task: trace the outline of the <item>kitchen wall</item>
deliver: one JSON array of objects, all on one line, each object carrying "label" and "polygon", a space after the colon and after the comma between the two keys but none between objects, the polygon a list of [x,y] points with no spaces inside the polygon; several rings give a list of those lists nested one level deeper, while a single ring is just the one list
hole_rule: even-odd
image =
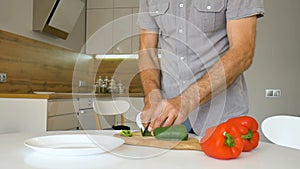
[{"label": "kitchen wall", "polygon": [[[254,62],[250,69],[246,72],[246,78],[248,83],[248,87],[250,100],[250,114],[256,117],[260,122],[267,117],[278,114],[288,114],[300,116],[300,110],[298,106],[300,105],[300,89],[299,91],[300,83],[299,75],[300,71],[300,56],[299,52],[300,46],[299,40],[300,36],[299,32],[300,28],[300,0],[288,0],[284,1],[280,0],[264,0],[265,10],[265,17],[258,21],[258,31],[255,56]],[[268,88],[282,89],[282,96],[277,98],[265,98],[265,89]]]},{"label": "kitchen wall", "polygon": [[0,0],[0,30],[6,30],[6,31],[21,35],[37,40],[52,44],[58,46],[64,47],[75,51],[80,52],[82,48],[85,43],[85,10],[83,10],[81,15],[78,20],[73,30],[67,39],[65,40],[51,36],[32,31],[33,13],[33,0]]}]

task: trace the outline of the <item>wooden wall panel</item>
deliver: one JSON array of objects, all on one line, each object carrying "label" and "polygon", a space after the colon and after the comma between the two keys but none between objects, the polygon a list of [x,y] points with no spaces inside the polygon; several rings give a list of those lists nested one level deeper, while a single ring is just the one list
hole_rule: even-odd
[{"label": "wooden wall panel", "polygon": [[[0,72],[3,72],[7,74],[7,83],[0,83],[0,93],[31,93],[34,91],[43,91],[66,92],[72,92],[72,83],[74,67],[75,64],[79,55],[83,55],[63,48],[41,42],[0,30]],[[91,69],[83,70],[87,76],[92,73],[93,68],[91,66]],[[92,65],[93,59],[89,55],[90,59],[87,63],[88,65]],[[75,84],[74,88],[78,88],[77,83],[73,83]]]},{"label": "wooden wall panel", "polygon": [[121,80],[128,89],[130,93],[143,93],[143,90],[141,84],[138,67],[138,60],[136,59],[98,59],[95,63],[95,65],[98,69],[97,74],[97,78],[101,75],[103,79],[106,76],[110,77],[108,78],[110,79],[112,75],[117,81]]},{"label": "wooden wall panel", "polygon": [[[137,59],[95,59],[91,56],[78,53],[59,47],[7,32],[0,30],[0,71],[7,74],[7,83],[0,83],[0,93],[30,93],[37,91],[70,92],[88,92],[92,91],[92,86],[100,74],[102,77],[115,75],[115,78],[120,80],[129,86],[129,92],[134,93],[143,93],[139,76]],[[86,80],[88,87],[78,87],[79,80]]]}]

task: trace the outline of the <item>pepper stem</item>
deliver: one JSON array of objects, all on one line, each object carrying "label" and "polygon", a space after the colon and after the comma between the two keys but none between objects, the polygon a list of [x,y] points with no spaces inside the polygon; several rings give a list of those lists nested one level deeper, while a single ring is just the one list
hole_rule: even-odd
[{"label": "pepper stem", "polygon": [[229,133],[225,132],[222,134],[226,137],[225,140],[225,144],[229,147],[231,148],[232,147],[235,145],[234,139]]},{"label": "pepper stem", "polygon": [[242,135],[241,138],[244,140],[251,140],[253,136],[253,134],[252,130],[249,129],[247,134],[246,135]]}]

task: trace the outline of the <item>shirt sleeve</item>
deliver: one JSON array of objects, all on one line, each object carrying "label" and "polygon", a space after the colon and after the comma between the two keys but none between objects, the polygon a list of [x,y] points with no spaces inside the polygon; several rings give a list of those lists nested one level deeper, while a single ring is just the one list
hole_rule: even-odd
[{"label": "shirt sleeve", "polygon": [[139,12],[137,20],[137,26],[138,24],[140,28],[157,32],[159,31],[159,28],[154,18],[150,15],[149,10],[149,5],[147,0],[139,0]]},{"label": "shirt sleeve", "polygon": [[256,15],[257,17],[261,17],[264,15],[264,11],[263,0],[228,0],[227,5],[227,9],[226,16],[227,20],[233,20]]}]

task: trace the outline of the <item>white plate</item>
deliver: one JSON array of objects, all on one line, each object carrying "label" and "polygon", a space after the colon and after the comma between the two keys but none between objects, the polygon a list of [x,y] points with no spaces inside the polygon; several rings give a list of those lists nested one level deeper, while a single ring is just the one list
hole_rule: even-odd
[{"label": "white plate", "polygon": [[56,92],[34,92],[32,93],[39,94],[52,94]]},{"label": "white plate", "polygon": [[93,135],[85,134],[66,134],[64,135],[53,135],[37,137],[26,140],[24,143],[26,146],[38,152],[49,154],[58,155],[74,156],[98,154],[108,152],[118,147],[124,143],[124,139],[117,138],[110,136]]}]

